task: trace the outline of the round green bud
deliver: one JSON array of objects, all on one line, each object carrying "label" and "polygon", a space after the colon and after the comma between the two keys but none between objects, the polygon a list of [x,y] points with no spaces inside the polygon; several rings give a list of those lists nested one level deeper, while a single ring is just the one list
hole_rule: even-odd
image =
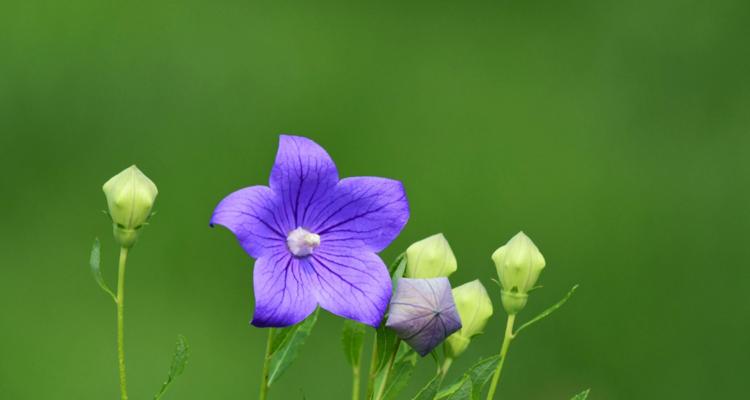
[{"label": "round green bud", "polygon": [[439,233],[414,243],[406,249],[407,264],[405,273],[405,277],[419,279],[426,278],[447,277],[457,270],[457,262],[448,242],[442,233]]},{"label": "round green bud", "polygon": [[448,337],[446,341],[446,353],[448,357],[455,358],[464,352],[470,343],[471,338],[482,333],[489,319],[493,313],[492,303],[486,290],[479,280],[475,280],[457,287],[452,290],[452,292],[458,313],[461,319],[462,327],[459,331]]},{"label": "round green bud", "polygon": [[505,245],[496,250],[491,257],[495,264],[502,289],[501,298],[504,307],[509,314],[515,314],[526,306],[527,294],[535,285],[542,270],[546,264],[543,256],[531,239],[522,232],[519,232]]},{"label": "round green bud", "polygon": [[157,188],[153,182],[134,165],[133,165],[108,180],[103,186],[103,191],[106,197],[110,216],[113,223],[113,231],[115,238],[121,246],[128,248],[134,245],[138,236],[138,231],[147,221],[151,214],[152,207],[158,192]]}]

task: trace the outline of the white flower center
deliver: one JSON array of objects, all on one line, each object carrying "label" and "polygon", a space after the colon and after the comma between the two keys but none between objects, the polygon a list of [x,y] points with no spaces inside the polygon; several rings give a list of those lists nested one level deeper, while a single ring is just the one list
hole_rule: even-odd
[{"label": "white flower center", "polygon": [[315,248],[317,248],[320,244],[320,236],[314,233],[309,232],[301,227],[299,227],[289,233],[287,239],[287,245],[289,249],[295,256],[300,257],[306,256],[312,254]]}]

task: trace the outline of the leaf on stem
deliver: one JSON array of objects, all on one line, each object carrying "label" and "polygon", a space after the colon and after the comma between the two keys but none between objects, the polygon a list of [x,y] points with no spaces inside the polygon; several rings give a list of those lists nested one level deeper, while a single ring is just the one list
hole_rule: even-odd
[{"label": "leaf on stem", "polygon": [[116,296],[113,291],[109,288],[103,278],[100,267],[101,261],[101,256],[100,243],[98,238],[95,238],[91,251],[89,263],[92,274],[95,280],[102,290],[109,294],[115,302],[117,301]]},{"label": "leaf on stem", "polygon": [[319,309],[315,309],[317,310],[301,323],[281,329],[277,329],[271,342],[270,365],[268,379],[268,385],[270,386],[281,377],[281,376],[296,358],[300,349],[306,340],[313,328],[317,320]]},{"label": "leaf on stem", "polygon": [[391,264],[389,268],[389,272],[391,273],[392,278],[392,282],[393,292],[395,292],[397,286],[398,280],[404,276],[405,271],[407,264],[407,259],[404,252]]},{"label": "leaf on stem", "polygon": [[359,366],[362,352],[364,338],[366,329],[364,324],[351,320],[345,319],[342,334],[342,344],[344,353],[349,364],[353,367]]},{"label": "leaf on stem", "polygon": [[467,370],[464,374],[461,379],[439,393],[436,399],[465,400],[476,400],[481,398],[482,390],[491,377],[498,362],[501,357],[497,355],[489,357],[480,360]]},{"label": "leaf on stem", "polygon": [[377,359],[378,363],[375,370],[376,374],[380,373],[387,365],[394,351],[396,351],[396,346],[398,339],[394,331],[385,327],[384,323],[376,330],[377,338],[376,336],[377,345]]},{"label": "leaf on stem", "polygon": [[408,383],[418,359],[417,355],[414,351],[410,350],[404,352],[394,364],[389,374],[384,393],[382,399],[387,400],[394,400],[401,391]]},{"label": "leaf on stem", "polygon": [[404,253],[400,253],[388,267],[389,271],[389,274],[393,276],[393,275],[397,268],[401,265],[402,261],[406,259],[406,254]]},{"label": "leaf on stem", "polygon": [[590,390],[591,389],[586,389],[586,390],[574,396],[571,400],[586,400],[588,397]]},{"label": "leaf on stem", "polygon": [[439,392],[436,399],[443,400],[467,400],[471,398],[473,387],[473,383],[471,379],[468,375],[464,375],[460,380],[447,388]]},{"label": "leaf on stem", "polygon": [[565,304],[572,295],[580,285],[576,284],[571,289],[566,295],[566,296],[556,303],[535,317],[523,324],[515,331],[514,336],[524,329],[548,316]]},{"label": "leaf on stem", "polygon": [[190,347],[186,338],[182,335],[178,335],[178,337],[175,350],[170,368],[167,379],[163,384],[158,393],[154,396],[154,400],[158,400],[161,399],[176,377],[182,374],[188,362],[190,355]]},{"label": "leaf on stem", "polygon": [[440,373],[438,373],[423,387],[420,390],[411,400],[433,400],[437,394],[439,389],[442,382],[442,377]]}]

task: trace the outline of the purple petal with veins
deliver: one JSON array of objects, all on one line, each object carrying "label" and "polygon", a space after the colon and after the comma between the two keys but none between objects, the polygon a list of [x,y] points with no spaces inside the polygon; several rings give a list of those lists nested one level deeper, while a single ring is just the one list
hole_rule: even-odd
[{"label": "purple petal with veins", "polygon": [[395,239],[409,219],[409,206],[402,184],[391,179],[372,177],[355,177],[339,180],[337,169],[327,152],[312,140],[302,137],[282,135],[268,186],[252,186],[230,194],[218,204],[211,219],[211,225],[222,225],[234,233],[243,249],[257,260],[254,270],[255,311],[252,324],[261,327],[279,327],[292,325],[302,320],[319,306],[337,315],[376,327],[380,324],[391,296],[391,281],[386,267],[377,254]]},{"label": "purple petal with veins", "polygon": [[417,279],[399,278],[396,292],[391,300],[388,318],[386,326],[394,330],[400,338],[406,342],[422,356],[427,355],[450,335],[461,328],[460,318],[456,309],[449,282],[447,278]]}]

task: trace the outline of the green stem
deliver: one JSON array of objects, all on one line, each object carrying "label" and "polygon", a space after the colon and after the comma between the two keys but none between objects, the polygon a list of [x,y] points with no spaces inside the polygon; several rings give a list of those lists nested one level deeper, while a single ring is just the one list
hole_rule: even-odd
[{"label": "green stem", "polygon": [[359,400],[360,396],[360,375],[361,363],[359,363],[353,367],[352,390],[352,400]]},{"label": "green stem", "polygon": [[268,380],[270,364],[271,356],[271,348],[273,336],[274,329],[269,327],[265,354],[262,372],[262,379],[260,387],[259,400],[266,400],[267,398],[269,386],[268,385]]},{"label": "green stem", "polygon": [[444,378],[452,364],[453,360],[451,357],[446,357],[442,365],[439,370],[439,374],[441,375],[441,378]]},{"label": "green stem", "polygon": [[378,360],[377,339],[377,332],[376,330],[373,340],[373,345],[371,355],[371,360],[369,368],[368,385],[367,383],[366,398],[367,400],[372,399],[374,388],[374,384],[376,377],[377,373],[376,369],[379,362]]},{"label": "green stem", "polygon": [[127,247],[121,247],[119,258],[118,281],[116,302],[117,310],[117,338],[118,360],[121,395],[121,400],[128,400],[126,384],[126,371],[124,345],[124,297],[125,275],[126,266],[128,251]]},{"label": "green stem", "polygon": [[395,347],[393,352],[388,362],[388,364],[385,368],[384,375],[380,386],[379,386],[377,394],[374,400],[381,400],[387,386],[388,381],[390,373],[396,359],[401,342],[401,340],[397,339],[394,347]]},{"label": "green stem", "polygon": [[494,373],[490,388],[486,400],[493,400],[501,374],[502,369],[511,342],[514,337],[513,330],[513,326],[515,318],[515,314],[508,316],[506,325],[505,336],[501,348],[499,361]]}]

